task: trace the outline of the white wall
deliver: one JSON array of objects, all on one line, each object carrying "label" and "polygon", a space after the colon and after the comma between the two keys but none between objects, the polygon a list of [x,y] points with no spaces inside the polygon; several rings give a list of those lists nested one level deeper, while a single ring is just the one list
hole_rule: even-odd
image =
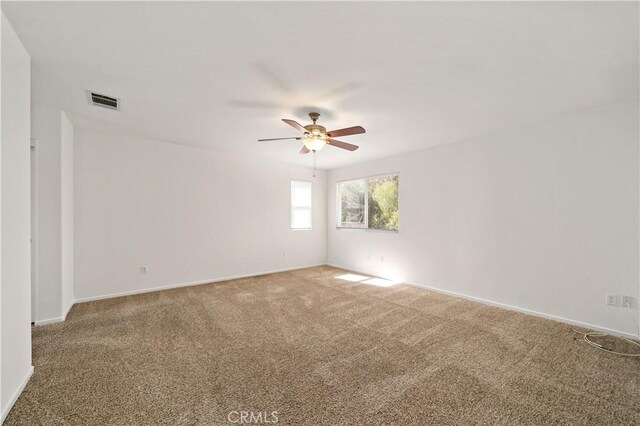
[{"label": "white wall", "polygon": [[[1,150],[3,137],[2,128],[2,106],[4,99],[2,96],[2,88],[3,84],[0,82],[0,320],[2,319],[2,269],[1,265],[2,253],[1,243],[2,239],[1,213],[2,197],[2,191],[1,187],[2,181],[2,148]],[[2,375],[2,323],[0,322],[0,424],[2,423],[6,414],[3,408]],[[2,34],[4,34],[3,25],[6,20],[4,14],[0,10],[0,41],[3,37]],[[0,80],[2,75],[2,52],[1,41],[0,44]]]},{"label": "white wall", "polygon": [[62,302],[61,311],[64,318],[74,302],[74,231],[73,227],[74,195],[74,172],[74,129],[67,117],[65,113],[61,110],[60,119],[61,123],[60,136],[61,151],[60,164],[61,206],[61,266]]},{"label": "white wall", "polygon": [[31,134],[36,141],[37,161],[37,233],[34,240],[37,245],[37,309],[35,315],[36,322],[60,317],[62,304],[61,291],[61,263],[60,252],[61,228],[60,144],[60,109],[35,105],[32,109]]},{"label": "white wall", "polygon": [[37,163],[37,232],[35,239],[37,246],[37,298],[36,323],[44,323],[64,319],[66,313],[73,303],[73,186],[73,128],[64,112],[57,108],[35,105],[32,109],[32,118],[31,127],[32,137],[36,139]]},{"label": "white wall", "polygon": [[[312,180],[312,169],[226,153],[209,151],[146,139],[75,128],[75,296],[78,300],[151,289],[160,287],[325,263],[326,237],[326,172],[320,171],[313,181],[313,229],[309,231],[291,231],[290,226],[290,179]],[[140,266],[148,266],[148,275],[140,274]]]},{"label": "white wall", "polygon": [[29,56],[3,13],[1,19],[1,117],[2,124],[0,150],[0,223],[1,235],[0,288],[1,310],[0,341],[1,345],[0,370],[0,407],[3,420],[31,374],[30,283],[30,87],[30,60]]},{"label": "white wall", "polygon": [[[639,266],[639,155],[638,100],[560,116],[545,122],[474,140],[460,142],[332,171],[328,175],[328,263],[387,277],[395,278],[638,336]],[[400,172],[400,233],[336,229],[335,184],[341,180],[396,171]],[[605,292],[632,295],[635,299],[633,311],[605,305]]]}]

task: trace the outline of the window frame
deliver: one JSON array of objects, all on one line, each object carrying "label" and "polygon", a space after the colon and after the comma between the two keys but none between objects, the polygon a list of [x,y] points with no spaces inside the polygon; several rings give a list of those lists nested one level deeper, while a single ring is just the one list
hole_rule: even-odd
[{"label": "window frame", "polygon": [[[313,182],[308,180],[294,179],[290,179],[290,189],[289,193],[290,199],[290,230],[295,231],[308,231],[312,230],[313,226]],[[293,201],[293,190],[294,182],[308,183],[310,186],[310,192],[309,207],[295,207]],[[309,228],[293,228],[294,209],[308,209],[309,213]]]},{"label": "window frame", "polygon": [[[398,230],[376,229],[369,228],[369,180],[391,177],[398,177],[398,216],[400,216],[400,195],[399,172],[390,172],[381,174],[364,176],[336,181],[336,203],[335,226],[337,230],[363,230],[369,232],[374,232],[393,233],[398,234],[400,231],[400,226],[398,221]],[[341,196],[340,185],[344,183],[353,182],[355,181],[363,181],[364,183],[365,198],[364,213],[364,221],[365,227],[360,228],[356,227],[348,227],[340,226],[341,222]]]}]

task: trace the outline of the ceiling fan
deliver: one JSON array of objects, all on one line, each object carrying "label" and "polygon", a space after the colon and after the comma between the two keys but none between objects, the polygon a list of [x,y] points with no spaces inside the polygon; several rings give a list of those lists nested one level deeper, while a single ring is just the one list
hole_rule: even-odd
[{"label": "ceiling fan", "polygon": [[334,139],[334,137],[346,136],[365,133],[365,129],[360,126],[356,126],[337,130],[327,131],[325,127],[315,123],[321,115],[316,112],[310,112],[309,116],[313,123],[305,126],[303,126],[293,120],[285,119],[281,120],[304,134],[299,137],[259,139],[258,142],[281,140],[301,140],[304,145],[299,154],[305,154],[318,151],[328,144],[333,146],[351,151],[357,150],[358,146]]}]

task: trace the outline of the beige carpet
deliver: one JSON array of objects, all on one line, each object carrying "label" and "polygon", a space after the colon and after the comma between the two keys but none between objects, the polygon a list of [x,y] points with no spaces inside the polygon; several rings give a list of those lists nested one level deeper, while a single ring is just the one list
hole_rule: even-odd
[{"label": "beige carpet", "polygon": [[491,307],[403,285],[383,288],[333,278],[345,272],[327,266],[309,269],[75,305],[65,323],[33,328],[34,375],[5,422],[9,425],[66,424],[72,425],[197,424],[230,424],[228,415],[239,424],[240,411],[250,411],[274,422],[272,412],[277,411],[278,424],[629,424],[640,424],[640,360],[603,353],[578,340],[567,325]]}]

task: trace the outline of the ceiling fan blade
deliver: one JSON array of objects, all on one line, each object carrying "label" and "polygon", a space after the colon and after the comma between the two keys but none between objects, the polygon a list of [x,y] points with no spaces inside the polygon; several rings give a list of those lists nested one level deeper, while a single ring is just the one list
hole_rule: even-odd
[{"label": "ceiling fan blade", "polygon": [[359,126],[356,126],[352,127],[341,129],[331,131],[326,134],[330,137],[335,137],[352,135],[365,133],[365,129],[363,127]]},{"label": "ceiling fan blade", "polygon": [[303,146],[303,147],[300,151],[299,153],[302,154],[307,154],[311,151],[305,146]]},{"label": "ceiling fan blade", "polygon": [[293,120],[286,119],[282,119],[282,121],[288,124],[298,130],[304,133],[307,132],[307,129],[306,129],[301,125],[295,121]]},{"label": "ceiling fan blade", "polygon": [[262,139],[258,139],[259,142],[266,141],[285,140],[299,140],[302,138],[298,137],[288,137],[284,138],[276,138]]},{"label": "ceiling fan blade", "polygon": [[334,146],[351,151],[356,151],[359,147],[355,145],[347,143],[333,139],[326,139],[327,143],[333,146]]}]

